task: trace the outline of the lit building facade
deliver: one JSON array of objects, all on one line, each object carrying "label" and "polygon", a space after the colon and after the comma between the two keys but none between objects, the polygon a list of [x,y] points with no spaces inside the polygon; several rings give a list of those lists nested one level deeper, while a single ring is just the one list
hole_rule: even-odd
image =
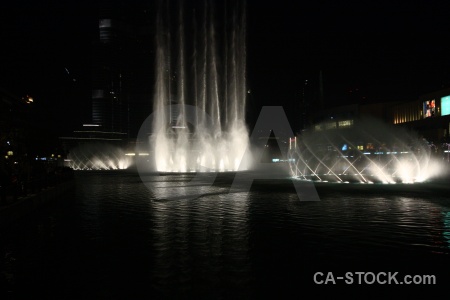
[{"label": "lit building facade", "polygon": [[450,123],[450,88],[449,88],[422,95],[417,100],[404,103],[400,103],[389,107],[389,121],[393,123],[416,131],[428,140],[438,143],[449,141]]},{"label": "lit building facade", "polygon": [[329,108],[315,113],[313,125],[308,129],[316,131],[351,128],[350,127],[357,126],[359,119],[366,117],[372,117],[384,121],[385,123],[392,124],[412,130],[416,132],[427,140],[436,144],[450,142],[450,88],[447,88],[419,96],[418,99],[405,102],[386,102],[367,104],[355,104]]},{"label": "lit building facade", "polygon": [[392,117],[391,117],[394,124],[399,124],[407,122],[417,121],[422,119],[423,110],[420,101],[416,100],[418,101],[413,101],[405,103],[394,105],[391,108]]},{"label": "lit building facade", "polygon": [[360,105],[355,104],[351,105],[348,105],[332,108],[322,110],[316,113],[314,119],[314,125],[310,129],[317,131],[347,128],[352,127],[355,119],[360,115]]}]

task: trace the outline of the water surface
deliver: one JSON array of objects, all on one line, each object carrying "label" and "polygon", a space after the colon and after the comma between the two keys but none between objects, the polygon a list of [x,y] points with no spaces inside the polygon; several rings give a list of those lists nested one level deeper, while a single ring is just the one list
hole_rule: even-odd
[{"label": "water surface", "polygon": [[[88,299],[197,298],[219,299],[228,298],[263,298],[268,291],[304,293],[308,289],[318,293],[336,287],[314,285],[313,278],[314,272],[334,272],[338,276],[348,272],[398,271],[402,274],[436,274],[439,285],[449,281],[450,227],[450,198],[442,187],[434,192],[434,186],[399,188],[317,185],[321,201],[313,202],[300,201],[290,181],[257,181],[250,191],[227,194],[234,175],[229,174],[217,179],[213,187],[199,186],[195,188],[202,196],[195,199],[172,198],[187,192],[185,185],[192,177],[188,175],[146,176],[141,179],[137,174],[128,172],[77,172],[76,176],[77,188],[37,214],[1,230],[0,243],[2,253],[11,253],[15,259],[13,271],[14,283],[1,288],[12,299],[42,296],[47,299]],[[363,285],[364,289],[380,289],[384,285]],[[431,292],[438,291],[435,287],[428,287]],[[345,283],[339,283],[335,286],[343,287]]]}]

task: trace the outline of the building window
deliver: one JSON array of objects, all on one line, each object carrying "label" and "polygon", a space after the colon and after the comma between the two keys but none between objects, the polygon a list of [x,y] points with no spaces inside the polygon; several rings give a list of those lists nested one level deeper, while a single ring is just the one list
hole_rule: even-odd
[{"label": "building window", "polygon": [[349,127],[353,125],[353,120],[342,120],[344,121],[339,121],[338,124],[339,127]]},{"label": "building window", "polygon": [[102,19],[100,20],[99,21],[99,33],[100,41],[105,42],[107,42],[111,40],[113,36],[113,27],[112,20],[110,19]]},{"label": "building window", "polygon": [[323,124],[325,125],[325,129],[327,130],[336,128],[336,122],[331,122]]}]

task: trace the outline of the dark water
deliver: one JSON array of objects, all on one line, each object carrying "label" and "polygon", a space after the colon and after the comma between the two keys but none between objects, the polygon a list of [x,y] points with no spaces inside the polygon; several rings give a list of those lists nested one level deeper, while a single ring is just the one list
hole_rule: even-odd
[{"label": "dark water", "polygon": [[[379,187],[357,188],[332,185],[317,186],[320,197],[318,202],[301,202],[290,182],[256,182],[249,193],[227,194],[233,175],[226,175],[198,199],[174,199],[166,196],[186,192],[181,186],[191,179],[188,175],[150,176],[143,178],[152,189],[147,189],[138,175],[131,173],[76,173],[77,189],[37,214],[1,230],[0,242],[2,259],[7,252],[16,260],[5,270],[14,277],[8,284],[3,281],[2,292],[5,299],[113,299],[191,298],[196,299],[231,299],[267,298],[270,293],[294,295],[298,298],[344,289],[351,295],[371,296],[373,291],[387,289],[387,285],[374,284],[348,285],[341,281],[333,285],[315,285],[313,279],[315,272],[334,272],[335,276],[342,276],[347,272],[396,272],[413,275],[435,274],[437,278],[437,286],[400,286],[406,291],[414,292],[420,288],[432,294],[450,282],[450,195],[445,188],[427,185],[420,189],[413,186],[399,189]],[[206,188],[199,185],[198,192],[205,192]]]}]

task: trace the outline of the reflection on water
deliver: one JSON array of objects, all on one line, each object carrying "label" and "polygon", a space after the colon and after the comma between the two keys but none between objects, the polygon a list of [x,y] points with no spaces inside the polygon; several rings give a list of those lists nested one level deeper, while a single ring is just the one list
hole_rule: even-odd
[{"label": "reflection on water", "polygon": [[249,252],[248,242],[249,232],[247,221],[248,202],[245,194],[236,196],[232,201],[223,201],[224,195],[202,197],[194,201],[153,201],[151,207],[153,224],[155,259],[152,282],[156,289],[162,292],[164,296],[173,296],[173,286],[181,286],[177,293],[181,296],[192,288],[192,284],[197,284],[200,295],[216,298],[224,292],[223,287],[246,288],[250,277]]},{"label": "reflection on water", "polygon": [[443,220],[444,226],[444,230],[443,235],[446,240],[447,244],[447,247],[450,248],[450,211],[443,213],[444,217]]},{"label": "reflection on water", "polygon": [[[445,195],[433,194],[426,196],[392,194],[388,191],[352,193],[343,189],[319,190],[320,202],[300,202],[292,185],[279,182],[254,183],[250,192],[228,194],[231,180],[224,180],[211,186],[186,187],[192,178],[184,175],[174,176],[149,175],[141,180],[138,175],[127,173],[77,173],[77,191],[20,224],[16,224],[0,230],[1,284],[2,292],[26,297],[40,295],[46,298],[84,299],[89,298],[125,299],[149,296],[168,298],[219,298],[240,296],[247,298],[264,296],[267,288],[281,288],[310,285],[314,272],[338,270],[353,271],[399,270],[405,268],[418,274],[435,272],[448,275],[450,247],[450,203]],[[207,194],[194,199],[185,199],[186,188]],[[14,266],[5,260],[6,256],[15,258]]]}]

